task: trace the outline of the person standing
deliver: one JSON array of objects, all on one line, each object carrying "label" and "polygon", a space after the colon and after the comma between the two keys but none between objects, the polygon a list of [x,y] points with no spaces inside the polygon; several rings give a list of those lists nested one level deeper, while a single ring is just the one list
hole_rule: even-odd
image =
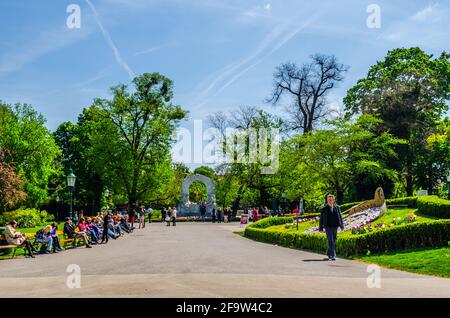
[{"label": "person standing", "polygon": [[101,244],[102,244],[106,241],[107,244],[108,242],[108,232],[109,228],[108,225],[110,220],[110,216],[108,212],[109,211],[104,211],[103,214],[103,224],[102,239]]},{"label": "person standing", "polygon": [[72,218],[73,224],[76,224],[77,225],[79,220],[78,211],[74,211],[73,217]]},{"label": "person standing", "polygon": [[175,206],[172,211],[172,225],[175,226],[176,226],[177,211]]},{"label": "person standing", "polygon": [[222,221],[222,212],[220,206],[217,211],[217,217],[218,223],[221,223]]},{"label": "person standing", "polygon": [[131,226],[131,231],[135,230],[134,229],[134,225],[136,213],[136,211],[134,207],[131,207],[129,210],[129,218]]},{"label": "person standing", "polygon": [[206,222],[205,221],[206,213],[206,205],[202,202],[200,202],[200,214],[201,212],[202,223]]},{"label": "person standing", "polygon": [[216,221],[216,209],[213,207],[211,215],[212,217],[212,223],[215,223]]},{"label": "person standing", "polygon": [[164,207],[162,211],[161,218],[162,218],[161,221],[164,222],[167,216],[167,209]]},{"label": "person standing", "polygon": [[340,207],[335,203],[335,197],[331,194],[327,194],[327,202],[322,209],[320,217],[319,230],[321,232],[325,229],[326,234],[328,243],[327,255],[329,260],[335,261],[336,257],[336,251],[337,229],[340,228],[344,230]]},{"label": "person standing", "polygon": [[170,226],[171,218],[172,214],[172,210],[170,207],[167,211],[166,217],[165,220],[167,222],[166,226]]},{"label": "person standing", "polygon": [[145,210],[143,206],[142,205],[139,209],[139,213],[138,211],[139,217],[139,229],[144,228],[145,228]]}]

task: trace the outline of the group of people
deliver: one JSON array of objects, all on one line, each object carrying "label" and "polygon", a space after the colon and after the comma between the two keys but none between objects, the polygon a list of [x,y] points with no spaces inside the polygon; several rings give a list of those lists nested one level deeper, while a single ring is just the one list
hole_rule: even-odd
[{"label": "group of people", "polygon": [[[82,211],[74,213],[73,218],[67,217],[62,231],[67,239],[81,239],[87,248],[91,248],[95,244],[108,244],[109,238],[116,239],[122,236],[126,233],[132,233],[134,229],[134,212],[125,214],[118,211],[114,212],[106,210],[93,217],[85,217]],[[8,244],[14,245],[25,249],[25,255],[34,258],[36,254],[50,254],[57,253],[64,250],[61,246],[58,234],[58,225],[55,221],[50,225],[44,227],[36,232],[34,242],[31,242],[30,238],[17,230],[17,221],[13,220],[7,225],[5,232],[5,237]],[[139,228],[145,227],[145,210],[142,206],[138,211],[139,217]],[[36,250],[36,243],[41,244],[41,251]]]},{"label": "group of people", "polygon": [[[227,217],[227,222],[230,222],[232,218],[232,210],[229,208],[225,208],[222,212],[222,208],[218,208],[217,211],[214,207],[211,212],[211,216],[213,224],[214,223],[217,221],[219,223],[221,223],[225,221],[224,215],[225,216]],[[201,209],[202,222],[205,222],[206,212],[206,208],[203,212]]]},{"label": "group of people", "polygon": [[177,212],[177,211],[175,207],[170,207],[166,208],[166,207],[162,209],[162,219],[163,223],[165,221],[168,227],[172,223],[173,226],[176,226]]},{"label": "group of people", "polygon": [[[28,237],[17,230],[17,221],[13,220],[6,226],[5,237],[8,244],[24,248],[28,256],[34,258],[38,252],[33,244]],[[44,243],[48,246],[44,253],[56,253],[63,250],[60,244],[59,239],[57,233],[57,229],[58,225],[55,221],[51,225],[47,225],[36,233],[36,242]]]}]

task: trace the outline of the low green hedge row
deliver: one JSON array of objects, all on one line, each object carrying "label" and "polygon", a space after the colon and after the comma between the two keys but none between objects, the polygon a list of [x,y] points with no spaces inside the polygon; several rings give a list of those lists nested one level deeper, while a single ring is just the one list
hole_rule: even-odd
[{"label": "low green hedge row", "polygon": [[435,217],[443,219],[450,219],[450,200],[441,199],[436,196],[424,196],[418,198],[417,203],[418,212],[421,214]]},{"label": "low green hedge row", "polygon": [[414,196],[410,197],[406,197],[391,199],[387,199],[386,202],[387,205],[406,205],[410,208],[417,208],[417,201],[418,197],[417,196]]},{"label": "low green hedge row", "polygon": [[343,212],[360,203],[362,202],[350,202],[352,203],[347,203],[340,205],[341,212]]},{"label": "low green hedge row", "polygon": [[[350,236],[338,236],[336,247],[338,254],[349,256],[349,255],[364,254],[370,253],[421,247],[436,247],[447,246],[450,239],[450,220],[440,220],[430,222],[412,223],[367,233],[366,234]],[[279,218],[276,220],[263,220],[255,223],[249,226],[245,229],[245,237],[260,241],[279,245],[287,247],[311,250],[322,253],[326,251],[327,247],[327,242],[325,234],[311,234],[295,232],[289,232],[282,229],[268,229],[269,226],[292,222],[289,218]]]}]

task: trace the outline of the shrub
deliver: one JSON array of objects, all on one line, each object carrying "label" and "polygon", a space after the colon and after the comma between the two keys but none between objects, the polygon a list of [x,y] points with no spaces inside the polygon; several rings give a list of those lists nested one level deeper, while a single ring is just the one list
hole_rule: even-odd
[{"label": "shrub", "polygon": [[418,198],[417,203],[418,212],[421,214],[435,217],[445,219],[450,219],[450,201],[448,200],[441,199],[436,196],[424,196]]},{"label": "shrub", "polygon": [[417,196],[414,196],[410,197],[406,197],[390,199],[387,199],[386,202],[387,205],[406,205],[410,208],[417,208],[417,201],[418,197]]},{"label": "shrub", "polygon": [[345,203],[341,205],[340,206],[341,212],[343,212],[353,207],[354,206],[355,206],[360,203],[362,202],[352,202],[350,203]]},{"label": "shrub", "polygon": [[[430,222],[412,223],[384,229],[360,235],[344,236],[339,236],[336,246],[337,253],[345,255],[364,254],[368,252],[380,252],[403,249],[422,247],[434,247],[447,246],[450,239],[450,220],[440,220]],[[288,232],[282,229],[273,229],[267,228],[271,226],[291,222],[290,218],[273,218],[268,220],[262,220],[251,225],[246,228],[244,235],[249,238],[264,242],[281,245],[282,246],[310,250],[322,253],[327,249],[327,242],[325,234],[311,234],[295,232]]]},{"label": "shrub", "polygon": [[18,228],[31,228],[43,225],[48,222],[54,221],[54,216],[49,214],[45,211],[40,211],[36,209],[20,209],[15,211],[9,212],[4,212],[0,217],[0,225],[6,225],[12,220],[16,220],[18,223]]},{"label": "shrub", "polygon": [[159,210],[153,210],[152,213],[152,220],[160,220],[162,216],[162,212]]}]

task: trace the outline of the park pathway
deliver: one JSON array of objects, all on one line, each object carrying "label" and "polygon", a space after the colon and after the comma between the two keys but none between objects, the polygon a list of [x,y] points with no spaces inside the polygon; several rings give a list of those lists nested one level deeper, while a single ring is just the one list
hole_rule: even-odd
[{"label": "park pathway", "polygon": [[[427,276],[386,269],[381,269],[381,288],[367,288],[367,278],[372,274],[367,272],[368,264],[339,259],[335,262],[322,262],[323,255],[285,248],[257,242],[242,237],[232,232],[240,229],[238,224],[206,224],[180,223],[175,227],[167,227],[159,223],[153,224],[106,245],[94,246],[91,250],[83,247],[53,255],[44,255],[31,259],[20,258],[0,261],[0,297],[189,297],[367,297],[450,297],[450,279]],[[81,270],[81,289],[69,289],[66,284],[68,274],[66,270],[69,264],[78,264]]]}]

